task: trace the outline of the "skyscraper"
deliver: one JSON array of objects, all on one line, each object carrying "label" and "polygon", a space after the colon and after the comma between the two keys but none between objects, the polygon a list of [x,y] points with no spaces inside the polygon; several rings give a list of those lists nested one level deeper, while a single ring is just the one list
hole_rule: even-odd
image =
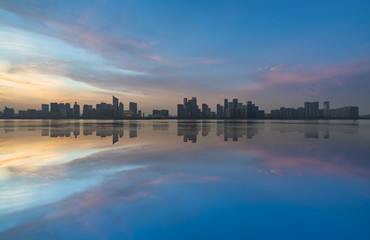
[{"label": "skyscraper", "polygon": [[73,106],[73,117],[76,119],[80,118],[80,107],[77,103],[76,101]]},{"label": "skyscraper", "polygon": [[184,105],[182,104],[178,104],[177,107],[177,117],[181,119],[184,118],[185,118],[185,112]]},{"label": "skyscraper", "polygon": [[49,105],[47,104],[42,104],[41,107],[42,112],[46,114],[50,113],[49,112]]},{"label": "skyscraper", "polygon": [[50,112],[53,113],[59,113],[59,108],[58,103],[50,103]]},{"label": "skyscraper", "polygon": [[66,118],[73,118],[73,109],[71,107],[70,103],[66,103],[65,105],[66,113]]},{"label": "skyscraper", "polygon": [[201,111],[198,106],[196,97],[194,97],[190,100],[187,100],[187,98],[184,98],[184,104],[178,104],[177,112],[178,114],[178,118],[200,118],[201,116]]},{"label": "skyscraper", "polygon": [[327,118],[330,117],[330,103],[329,101],[325,101],[324,103],[323,101],[323,117]]},{"label": "skyscraper", "polygon": [[129,104],[129,110],[131,110],[133,114],[133,117],[137,117],[137,103],[131,102]]},{"label": "skyscraper", "polygon": [[207,104],[202,104],[202,118],[209,118],[210,116],[210,110]]},{"label": "skyscraper", "polygon": [[118,98],[117,98],[113,96],[112,97],[112,102],[113,106],[112,113],[113,118],[115,119],[119,118],[119,111],[118,102]]},{"label": "skyscraper", "polygon": [[224,116],[226,117],[227,116],[228,106],[228,99],[224,99]]},{"label": "skyscraper", "polygon": [[216,109],[216,113],[217,117],[222,117],[221,106],[220,104],[217,104]]},{"label": "skyscraper", "polygon": [[319,102],[305,102],[305,118],[315,118],[319,117]]},{"label": "skyscraper", "polygon": [[122,118],[123,118],[124,109],[124,105],[121,101],[119,104],[119,111],[118,109],[119,115],[118,113],[119,116],[117,117]]}]

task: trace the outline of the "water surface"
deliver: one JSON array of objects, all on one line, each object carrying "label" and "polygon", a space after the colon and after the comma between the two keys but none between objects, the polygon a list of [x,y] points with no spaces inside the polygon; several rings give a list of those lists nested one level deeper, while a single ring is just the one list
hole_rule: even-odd
[{"label": "water surface", "polygon": [[178,121],[174,120],[147,121],[0,120],[0,239],[370,239],[370,121]]}]

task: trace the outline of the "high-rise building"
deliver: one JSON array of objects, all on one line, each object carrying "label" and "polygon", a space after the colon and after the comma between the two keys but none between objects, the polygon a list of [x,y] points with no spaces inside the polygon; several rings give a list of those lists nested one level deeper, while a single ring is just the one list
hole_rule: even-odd
[{"label": "high-rise building", "polygon": [[112,112],[112,117],[115,119],[119,118],[119,109],[118,102],[118,98],[117,98],[113,96],[112,97],[112,103],[113,107]]},{"label": "high-rise building", "polygon": [[319,117],[319,102],[305,102],[305,118],[315,118]]},{"label": "high-rise building", "polygon": [[78,119],[80,118],[80,107],[77,103],[76,101],[73,106],[73,118]]},{"label": "high-rise building", "polygon": [[177,117],[181,119],[184,118],[185,118],[185,112],[184,105],[182,104],[178,104],[177,107]]},{"label": "high-rise building", "polygon": [[3,117],[6,118],[14,118],[15,116],[15,112],[13,108],[9,108],[5,107],[3,114]]},{"label": "high-rise building", "polygon": [[221,110],[221,106],[222,105],[218,104],[216,106],[216,116],[219,118],[221,118],[223,114]]},{"label": "high-rise building", "polygon": [[73,109],[71,107],[70,103],[66,103],[65,105],[66,113],[66,118],[73,118]]},{"label": "high-rise building", "polygon": [[227,107],[226,116],[227,118],[231,118],[233,117],[232,113],[233,115],[233,104],[232,102],[228,102]]},{"label": "high-rise building", "polygon": [[60,103],[58,104],[59,112],[59,116],[57,117],[62,118],[66,118],[67,116],[67,111],[66,107],[64,103]]},{"label": "high-rise building", "polygon": [[191,100],[187,100],[187,98],[184,98],[184,103],[183,105],[181,104],[178,105],[178,118],[200,118],[201,116],[201,112],[197,104],[197,100],[194,96]]},{"label": "high-rise building", "polygon": [[207,118],[211,117],[209,105],[208,107],[208,104],[202,104],[202,118]]},{"label": "high-rise building", "polygon": [[131,110],[133,114],[133,117],[137,117],[137,103],[131,102],[129,104],[129,110]]},{"label": "high-rise building", "polygon": [[103,102],[99,104],[96,104],[96,109],[97,117],[103,119],[112,119],[113,117],[113,106],[112,104],[108,104],[104,102]]},{"label": "high-rise building", "polygon": [[86,103],[83,107],[83,118],[92,119],[90,118],[95,118],[96,116],[96,109],[94,109],[92,105],[86,105]]},{"label": "high-rise building", "polygon": [[119,111],[118,109],[119,113],[118,116],[119,118],[123,118],[124,113],[123,115],[124,111],[124,105],[121,101],[119,104]]},{"label": "high-rise building", "polygon": [[50,113],[49,112],[49,105],[47,104],[42,104],[41,107],[42,112],[46,114]]},{"label": "high-rise building", "polygon": [[224,114],[225,118],[227,115],[228,101],[228,99],[224,99]]},{"label": "high-rise building", "polygon": [[238,99],[233,99],[232,104],[232,106],[231,117],[236,118],[240,117],[238,115]]},{"label": "high-rise building", "polygon": [[325,118],[329,118],[330,116],[330,103],[329,101],[325,101],[324,103],[323,101],[323,117]]},{"label": "high-rise building", "polygon": [[346,106],[348,107],[343,107],[336,109],[331,110],[331,117],[349,119],[358,119],[359,117],[359,107],[353,106]]},{"label": "high-rise building", "polygon": [[50,112],[53,113],[59,113],[59,108],[58,103],[50,103]]}]

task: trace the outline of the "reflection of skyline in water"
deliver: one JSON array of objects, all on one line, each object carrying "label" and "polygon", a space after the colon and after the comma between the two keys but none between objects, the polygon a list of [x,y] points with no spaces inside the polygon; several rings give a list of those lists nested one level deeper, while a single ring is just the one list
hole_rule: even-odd
[{"label": "reflection of skyline in water", "polygon": [[[112,137],[112,144],[118,142],[124,135],[124,130],[128,131],[128,138],[134,138],[138,137],[138,129],[141,129],[145,121],[116,121],[110,122],[96,121],[74,121],[42,120],[42,127],[38,126],[28,127],[21,130],[32,131],[41,131],[41,136],[48,136],[52,138],[63,137],[72,137],[77,138],[82,135],[87,136],[95,136],[103,138]],[[259,131],[265,127],[265,121],[205,121],[207,120],[199,121],[180,121],[177,121],[177,136],[183,136],[183,142],[189,141],[196,143],[199,136],[205,137],[215,131],[217,136],[223,136],[224,141],[231,140],[235,142],[242,138],[251,139],[259,133]],[[302,133],[303,138],[309,138],[316,139],[320,138],[329,139],[331,131],[340,132],[348,134],[354,134],[358,133],[358,123],[349,121],[345,123],[345,126],[351,126],[351,128],[344,127],[344,128],[339,127],[344,123],[338,125],[332,124],[324,120],[320,121],[310,120],[312,121],[290,122],[283,122],[275,121],[269,122],[272,131],[278,131],[282,133],[297,132]],[[153,131],[169,131],[170,121],[154,121],[150,123]],[[16,127],[22,127],[8,121],[10,123],[1,125],[0,131],[7,133],[14,131]]]},{"label": "reflection of skyline in water", "polygon": [[[332,121],[328,123],[320,122],[252,121],[34,121],[0,122],[1,151],[0,162],[0,239],[25,239],[29,236],[52,239],[57,235],[61,239],[90,239],[97,235],[95,229],[108,238],[131,237],[139,233],[143,238],[174,239],[176,235],[162,236],[171,229],[181,226],[187,229],[201,225],[205,232],[204,239],[210,232],[215,231],[214,238],[228,238],[230,232],[252,231],[258,226],[281,229],[268,237],[286,237],[286,225],[293,227],[296,233],[307,233],[299,227],[302,222],[310,221],[310,228],[319,231],[323,225],[331,234],[339,229],[352,229],[335,235],[336,239],[366,235],[370,200],[370,163],[368,159],[370,148],[370,126],[368,122]],[[179,232],[188,238],[193,238],[185,230],[177,229],[177,237]],[[116,230],[117,225],[124,227],[125,231]],[[163,232],[147,230],[148,226]],[[232,228],[226,229],[227,224],[233,224]],[[197,144],[184,144],[185,140]]]}]

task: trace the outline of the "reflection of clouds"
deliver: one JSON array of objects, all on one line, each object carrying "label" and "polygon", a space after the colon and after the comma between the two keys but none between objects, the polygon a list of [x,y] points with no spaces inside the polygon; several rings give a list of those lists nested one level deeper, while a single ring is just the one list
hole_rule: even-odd
[{"label": "reflection of clouds", "polygon": [[[316,156],[315,152],[310,153],[305,153],[308,157],[290,156],[287,152],[286,156],[282,156],[281,153],[271,152],[264,150],[257,150],[250,149],[246,150],[241,150],[240,153],[257,156],[257,161],[255,162],[259,167],[257,172],[271,173],[282,176],[286,175],[288,173],[300,176],[310,174],[317,174],[321,175],[332,174],[341,176],[345,175],[355,177],[366,177],[370,176],[370,172],[369,168],[363,168],[363,166],[355,162],[348,161],[348,158],[341,155],[332,155],[329,153],[324,153],[323,149],[320,150],[321,154]],[[264,166],[265,170],[259,168]]]},{"label": "reflection of clouds", "polygon": [[[202,126],[208,124],[206,136],[198,139],[197,144],[184,144],[177,134],[177,121],[169,121],[162,126],[150,121],[137,122],[139,133],[137,138],[129,138],[128,133],[116,144],[112,145],[111,139],[97,138],[94,134],[87,136],[79,135],[76,141],[75,136],[54,138],[42,137],[38,127],[31,127],[37,131],[27,132],[17,126],[3,140],[2,144],[12,150],[33,147],[26,142],[34,142],[36,146],[42,146],[43,141],[46,149],[60,152],[67,151],[69,147],[86,154],[92,149],[97,151],[86,156],[74,158],[66,157],[65,161],[55,161],[35,163],[30,162],[23,167],[16,161],[24,161],[21,154],[18,160],[0,161],[0,175],[4,169],[13,169],[7,172],[4,183],[6,187],[0,187],[0,206],[4,206],[0,216],[0,230],[9,229],[0,234],[0,238],[11,236],[20,238],[33,234],[38,236],[40,229],[52,229],[59,232],[68,229],[77,229],[74,237],[87,232],[95,236],[107,230],[109,223],[116,220],[128,233],[132,233],[132,226],[137,226],[146,216],[165,206],[177,207],[188,200],[192,201],[198,197],[213,191],[219,192],[222,187],[242,192],[253,184],[253,189],[263,189],[276,174],[276,181],[286,181],[301,176],[318,175],[356,180],[360,177],[365,179],[370,175],[368,162],[364,161],[367,145],[359,143],[357,137],[359,133],[338,131],[331,127],[332,139],[303,139],[304,125],[295,125],[292,131],[284,132],[277,131],[277,127],[270,129],[268,124],[245,124],[241,122],[230,125],[233,132],[237,132],[238,125],[246,133],[249,127],[253,138],[249,140],[247,133],[235,143],[231,141],[226,142],[219,136],[226,127],[214,121],[202,122]],[[180,123],[180,133],[202,131],[198,123],[188,126]],[[106,124],[102,135],[113,132]],[[18,136],[19,131],[29,136]],[[228,195],[228,189],[220,193]],[[358,190],[366,196],[367,191]],[[196,199],[192,204],[198,204]],[[9,146],[10,142],[16,146]],[[42,156],[43,151],[39,148]]]},{"label": "reflection of clouds", "polygon": [[[115,209],[120,212],[139,201],[145,201],[149,199],[163,199],[159,189],[166,188],[175,184],[214,183],[224,182],[226,178],[219,176],[206,174],[178,172],[173,168],[171,155],[163,157],[163,153],[157,151],[153,152],[148,148],[139,153],[131,152],[124,154],[118,150],[111,152],[104,152],[95,154],[85,158],[76,160],[62,164],[68,173],[72,172],[75,174],[69,174],[70,180],[86,175],[89,177],[94,176],[94,179],[99,179],[95,168],[100,169],[114,164],[117,168],[135,163],[139,166],[145,166],[145,168],[136,167],[129,170],[130,171],[111,172],[112,177],[106,177],[104,183],[91,188],[85,188],[86,191],[72,195],[64,200],[39,207],[34,206],[31,210],[31,213],[25,213],[32,221],[34,226],[42,226],[54,221],[58,222],[71,217],[77,221],[73,224],[84,224],[89,218],[89,214],[102,214],[98,209],[105,208],[104,206]],[[14,224],[26,227],[26,229],[22,229],[27,232],[27,227],[28,217],[24,220],[18,219]],[[33,218],[33,216],[43,212],[43,208],[54,209],[51,213],[43,214],[42,218]],[[0,218],[0,227],[3,222],[9,220]],[[67,190],[54,185],[60,191],[65,191]],[[9,215],[11,219],[16,218],[17,214]],[[76,186],[71,185],[67,186],[76,189]],[[157,160],[153,163],[153,158]],[[125,203],[131,203],[127,206]],[[58,167],[55,171],[59,171]],[[195,171],[191,169],[187,171]]]},{"label": "reflection of clouds", "polygon": [[[72,137],[68,138],[48,139],[38,136],[39,137],[7,138],[6,143],[0,164],[0,178],[5,186],[0,189],[1,196],[0,201],[0,212],[10,212],[16,210],[32,207],[61,199],[73,193],[85,190],[87,188],[100,182],[103,177],[121,171],[127,171],[145,166],[142,165],[119,163],[100,158],[108,153],[105,151],[119,151],[121,157],[133,151],[138,151],[142,146],[142,144],[128,144],[112,147],[111,142],[102,140],[97,142],[90,138],[83,138],[78,141]],[[41,200],[36,196],[42,195]],[[94,157],[97,153],[99,157]]]}]

